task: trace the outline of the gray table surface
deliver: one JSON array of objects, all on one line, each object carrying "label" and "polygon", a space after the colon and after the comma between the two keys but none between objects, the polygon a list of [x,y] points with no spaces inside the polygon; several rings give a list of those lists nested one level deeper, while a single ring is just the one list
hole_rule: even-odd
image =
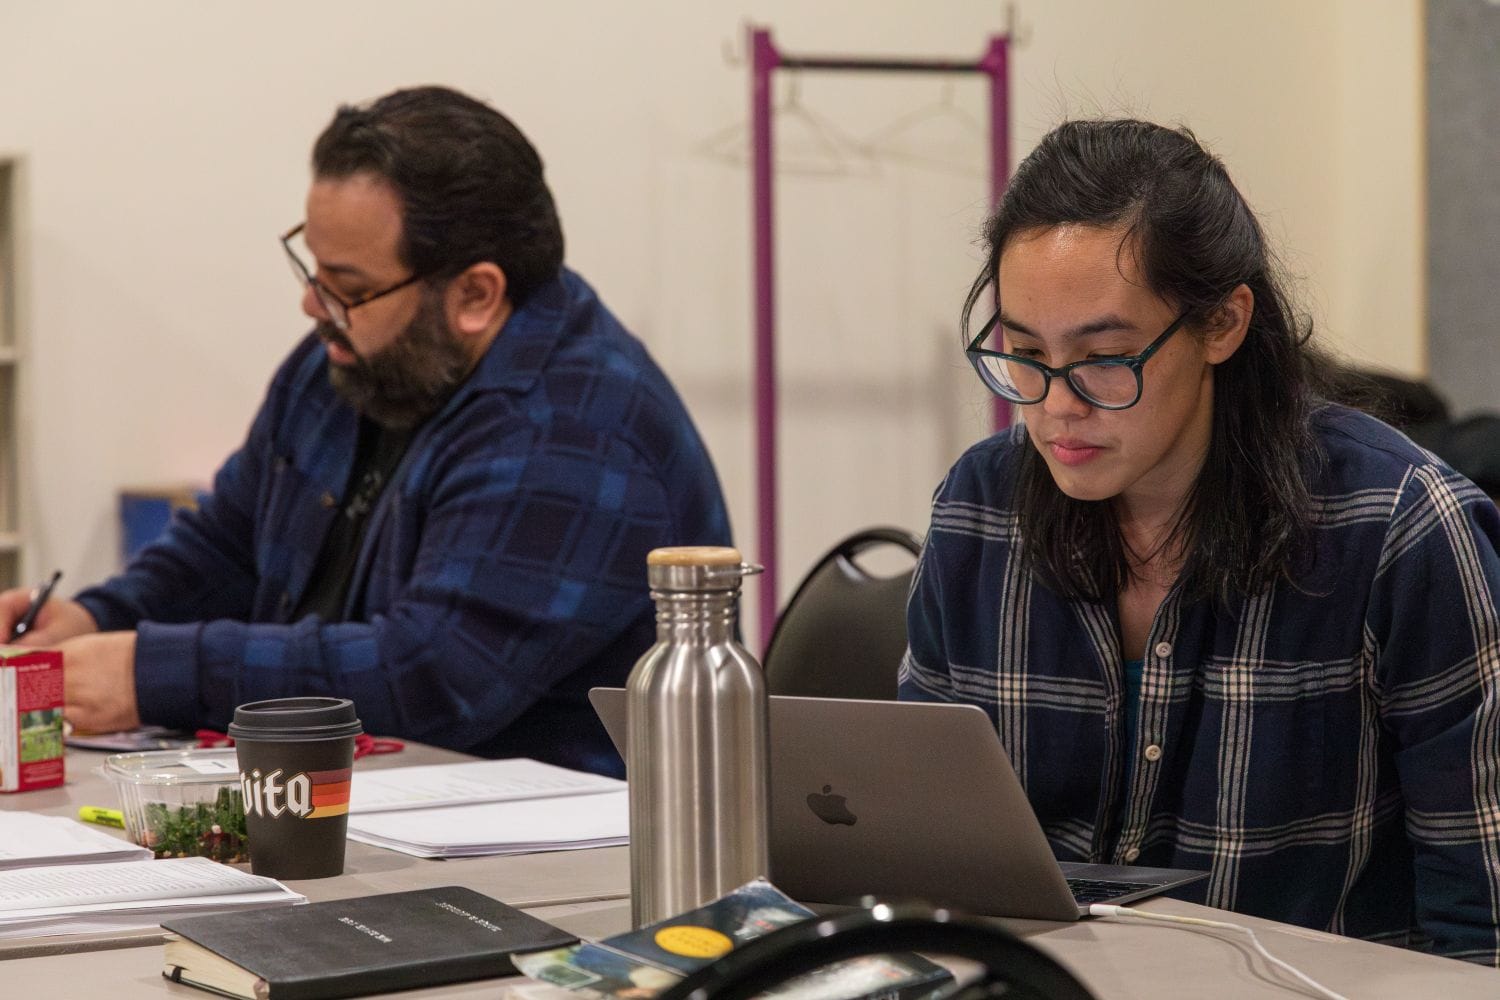
[{"label": "gray table surface", "polygon": [[[1307,997],[1313,994],[1257,955],[1243,934],[1206,929],[1088,920],[1062,924],[1033,921],[999,921],[1070,968],[1100,999],[1176,1000]],[[315,901],[444,884],[463,884],[519,906],[582,937],[599,937],[628,930],[628,849],[622,848],[430,862],[351,843],[345,876],[288,883]],[[1148,911],[1231,921],[1254,928],[1271,953],[1347,997],[1374,1000],[1439,997],[1443,1000],[1494,1000],[1500,996],[1500,971],[1165,899],[1138,904]],[[160,935],[156,932],[81,941],[35,939],[0,949],[0,978],[5,996],[151,998],[208,996],[201,991],[162,979]],[[0,798],[0,807],[72,815],[79,804],[108,802],[102,782],[91,774],[96,755],[70,754],[70,784],[61,789]],[[386,995],[397,998],[496,998],[506,980],[489,980]],[[415,746],[402,754],[363,759],[357,769],[463,759],[443,751]]]},{"label": "gray table surface", "polygon": [[[507,856],[442,860],[424,859],[349,841],[343,875],[327,879],[285,880],[285,885],[315,901],[408,890],[446,884],[463,885],[523,908],[629,897],[628,849],[623,847]],[[61,787],[0,797],[0,808],[74,817],[81,805],[119,806],[109,782],[94,771],[107,754],[70,749],[67,761],[67,782]],[[159,944],[163,933],[155,928],[103,934],[0,940],[0,959]],[[469,760],[465,755],[419,745],[409,745],[402,752],[368,756],[355,762],[355,782],[361,770]],[[104,829],[124,839],[124,830]]]},{"label": "gray table surface", "polygon": [[[1251,1000],[1308,997],[1313,995],[1258,956],[1240,934],[1088,920],[1073,924],[1000,921],[1069,968],[1101,1000]],[[1352,1000],[1427,1000],[1493,1000],[1500,995],[1500,972],[1454,961],[1239,916],[1171,900],[1156,900],[1142,905],[1153,911],[1231,920],[1254,926],[1269,951]],[[137,947],[70,955],[50,955],[0,964],[6,996],[109,997],[125,1000],[204,997],[209,994],[162,979],[160,948]],[[630,909],[624,900],[531,907],[529,911],[580,936],[595,937],[627,930]],[[389,994],[393,1000],[439,998],[498,998],[508,980],[486,980]]]}]

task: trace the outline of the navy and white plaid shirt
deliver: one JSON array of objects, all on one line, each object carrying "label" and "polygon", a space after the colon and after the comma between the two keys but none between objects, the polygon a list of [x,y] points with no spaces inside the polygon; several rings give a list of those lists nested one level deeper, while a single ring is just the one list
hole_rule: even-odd
[{"label": "navy and white plaid shirt", "polygon": [[326,352],[314,336],[303,341],[278,371],[244,445],[226,461],[202,510],[176,517],[164,539],[143,550],[122,574],[78,596],[104,630],[137,628],[136,687],[143,719],[173,726],[225,728],[236,704],[264,698],[324,694],[352,697],[366,730],[490,756],[524,755],[589,770],[620,773],[619,759],[586,699],[589,686],[622,684],[633,662],[655,641],[654,612],[646,584],[646,553],[659,545],[730,543],[728,515],[710,459],[682,403],[662,372],[580,278],[565,271],[515,311],[476,369],[440,412],[420,427],[370,517],[341,623],[290,619],[313,572],[327,529],[345,501],[359,418],[329,385]]},{"label": "navy and white plaid shirt", "polygon": [[1349,935],[1431,948],[1443,954],[1494,965],[1500,954],[1500,516],[1479,489],[1384,424],[1345,408],[1326,407],[1313,420],[1326,460],[1314,475],[1316,563],[1295,587],[1283,582],[1227,611],[1169,594],[1154,620],[1146,650],[1138,730],[1127,743],[1116,606],[1065,601],[1021,570],[1020,526],[1008,497],[1017,455],[1030,445],[1022,427],[987,440],[965,453],[940,487],[908,608],[909,649],[901,668],[902,698],[975,703],[989,713],[1058,856],[1068,859],[1210,870],[1211,876],[1180,895],[1215,906]]}]

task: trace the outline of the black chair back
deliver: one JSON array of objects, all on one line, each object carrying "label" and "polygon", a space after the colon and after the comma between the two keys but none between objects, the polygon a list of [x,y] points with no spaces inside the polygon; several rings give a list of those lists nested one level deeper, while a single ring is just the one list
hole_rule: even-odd
[{"label": "black chair back", "polygon": [[858,556],[880,546],[895,546],[916,557],[922,543],[910,533],[897,528],[882,527],[863,530],[842,541],[819,560],[797,588],[776,623],[763,660],[770,694],[895,700],[897,687],[896,675],[906,644],[905,607],[914,566],[892,576],[873,576],[855,561]]}]

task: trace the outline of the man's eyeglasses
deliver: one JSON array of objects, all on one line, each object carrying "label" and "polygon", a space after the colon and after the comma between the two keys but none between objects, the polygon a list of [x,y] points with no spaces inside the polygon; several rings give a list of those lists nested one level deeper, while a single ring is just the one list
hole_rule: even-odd
[{"label": "man's eyeglasses", "polygon": [[1054,377],[1065,379],[1074,393],[1094,407],[1110,410],[1129,409],[1140,400],[1142,389],[1142,370],[1145,364],[1172,335],[1182,327],[1188,315],[1186,310],[1138,355],[1082,360],[1055,369],[1031,358],[979,348],[999,323],[1001,313],[997,313],[984,325],[966,348],[966,355],[985,385],[999,397],[1020,405],[1038,404],[1046,397]]},{"label": "man's eyeglasses", "polygon": [[349,314],[350,310],[414,284],[426,276],[421,273],[415,273],[398,283],[377,291],[364,294],[351,301],[346,300],[316,278],[303,262],[293,247],[292,240],[302,233],[306,223],[299,223],[280,238],[293,272],[304,287],[312,289],[335,327],[342,333],[347,333],[350,326]]}]

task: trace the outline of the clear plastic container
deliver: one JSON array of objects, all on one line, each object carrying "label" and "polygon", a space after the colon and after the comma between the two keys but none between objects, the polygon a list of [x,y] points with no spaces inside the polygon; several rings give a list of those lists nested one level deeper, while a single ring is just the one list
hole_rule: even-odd
[{"label": "clear plastic container", "polygon": [[117,790],[129,838],[138,845],[151,848],[158,858],[200,856],[231,864],[249,861],[236,753],[233,748],[172,750],[109,755],[99,770]]}]

